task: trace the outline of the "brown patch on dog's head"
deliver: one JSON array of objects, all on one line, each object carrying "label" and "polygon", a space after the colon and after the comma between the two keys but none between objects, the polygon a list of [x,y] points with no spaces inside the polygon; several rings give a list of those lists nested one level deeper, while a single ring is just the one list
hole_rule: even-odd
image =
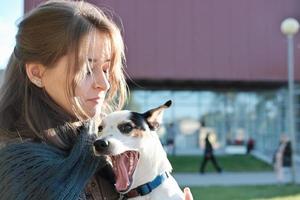
[{"label": "brown patch on dog's head", "polygon": [[127,133],[127,135],[130,131],[130,135],[134,137],[141,137],[145,135],[146,127],[147,125],[151,131],[157,131],[162,121],[162,117],[165,109],[170,107],[172,103],[171,101],[167,101],[166,103],[156,108],[150,110],[144,113],[130,112],[129,122],[125,122],[118,125],[118,129],[123,133]]},{"label": "brown patch on dog's head", "polygon": [[[121,111],[113,113],[104,118],[102,122],[98,127],[98,133],[104,137],[109,134],[113,133],[108,131],[112,131],[113,127],[118,129],[118,131],[122,134],[134,137],[142,137],[146,134],[147,130],[156,131],[159,127],[162,122],[163,113],[165,109],[171,106],[171,101],[169,101],[164,104],[156,108],[150,110],[144,113],[140,113],[127,111]],[[102,131],[104,131],[104,136],[102,135]]]},{"label": "brown patch on dog's head", "polygon": [[126,134],[133,137],[143,137],[145,134],[146,127],[147,123],[143,117],[143,115],[138,113],[132,112],[130,114],[130,119],[129,117],[128,121],[124,121],[120,123],[117,125],[118,129],[122,134]]},{"label": "brown patch on dog's head", "polygon": [[130,133],[131,136],[136,137],[143,137],[145,134],[145,132],[141,130],[135,129]]}]

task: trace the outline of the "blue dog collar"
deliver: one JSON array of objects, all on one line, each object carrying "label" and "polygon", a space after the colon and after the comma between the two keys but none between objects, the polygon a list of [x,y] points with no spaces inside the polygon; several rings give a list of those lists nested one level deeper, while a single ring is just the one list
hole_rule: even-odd
[{"label": "blue dog collar", "polygon": [[170,175],[169,172],[165,172],[157,176],[150,182],[149,182],[137,187],[137,188],[131,190],[127,193],[124,196],[128,198],[131,198],[139,196],[143,196],[148,194],[153,190],[163,183],[166,179],[168,179]]}]

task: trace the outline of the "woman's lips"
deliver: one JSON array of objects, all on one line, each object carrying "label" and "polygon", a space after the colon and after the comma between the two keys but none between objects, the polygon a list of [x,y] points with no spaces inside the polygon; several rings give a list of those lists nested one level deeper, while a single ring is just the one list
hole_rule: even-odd
[{"label": "woman's lips", "polygon": [[88,102],[99,103],[101,103],[103,99],[99,97],[97,97],[93,98],[87,99]]}]

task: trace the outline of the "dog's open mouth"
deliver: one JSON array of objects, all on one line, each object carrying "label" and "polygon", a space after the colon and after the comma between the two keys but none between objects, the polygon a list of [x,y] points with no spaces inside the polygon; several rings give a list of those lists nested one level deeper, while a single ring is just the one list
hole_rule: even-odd
[{"label": "dog's open mouth", "polygon": [[128,190],[132,183],[132,177],[136,168],[139,158],[139,153],[136,151],[125,151],[124,153],[112,156],[110,156],[112,161],[113,169],[116,176],[116,181],[115,186],[118,192],[124,192]]}]

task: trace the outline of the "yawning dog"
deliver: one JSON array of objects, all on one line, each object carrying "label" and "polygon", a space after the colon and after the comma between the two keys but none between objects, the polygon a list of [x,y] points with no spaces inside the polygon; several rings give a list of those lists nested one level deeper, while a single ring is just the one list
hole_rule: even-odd
[{"label": "yawning dog", "polygon": [[112,113],[106,116],[99,127],[99,136],[94,143],[94,149],[95,155],[105,155],[109,157],[115,174],[116,180],[115,186],[117,191],[126,197],[132,199],[171,200],[183,200],[183,194],[176,181],[170,174],[172,167],[162,146],[156,132],[161,123],[164,110],[172,105],[170,100],[163,105],[143,113],[132,112],[125,110]]}]

